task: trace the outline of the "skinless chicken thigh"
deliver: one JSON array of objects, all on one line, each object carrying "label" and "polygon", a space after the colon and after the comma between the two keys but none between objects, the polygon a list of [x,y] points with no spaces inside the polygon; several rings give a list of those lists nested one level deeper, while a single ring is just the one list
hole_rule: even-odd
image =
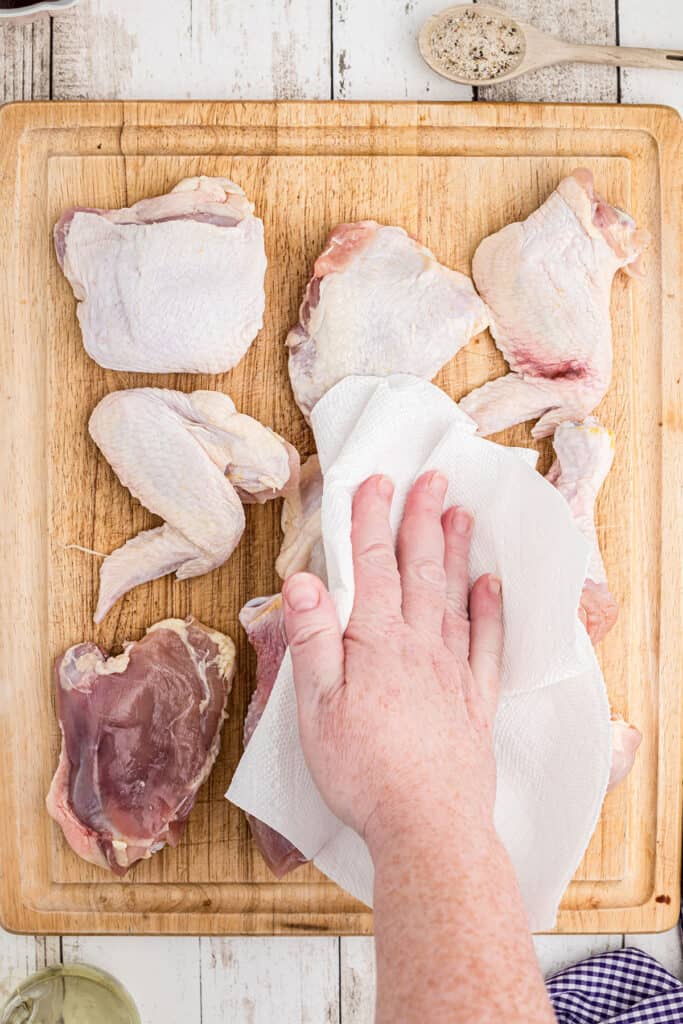
[{"label": "skinless chicken thigh", "polygon": [[337,226],[330,235],[324,252],[318,257],[300,309],[300,321],[288,335],[290,379],[297,404],[307,419],[318,400],[340,380],[349,375],[388,375],[404,371],[430,380],[469,340],[488,325],[488,315],[469,278],[440,264],[429,250],[399,227],[382,226],[371,220]]},{"label": "skinless chicken thigh", "polygon": [[142,532],[104,559],[100,573],[100,594],[94,621],[100,622],[115,602],[131,588],[174,571],[180,580],[200,575],[225,563],[241,538],[245,524],[243,502],[265,501],[296,485],[299,469],[298,453],[284,439],[252,418],[238,413],[228,395],[203,390],[188,394],[164,389],[144,388],[115,392],[105,397],[93,411],[89,425],[91,435],[123,485],[148,509],[165,520],[164,525]]},{"label": "skinless chicken thigh", "polygon": [[60,760],[47,797],[47,810],[61,828],[72,849],[83,859],[122,875],[140,859],[147,859],[166,844],[176,847],[199,789],[208,776],[219,752],[221,729],[234,673],[235,649],[230,638],[193,620],[169,619],[153,625],[139,642],[126,644],[121,655],[109,657],[94,643],[81,643],[67,650],[56,662],[56,702],[62,736]]},{"label": "skinless chicken thigh", "polygon": [[[287,648],[283,621],[282,598],[280,594],[269,597],[252,599],[240,612],[240,621],[257,656],[257,686],[252,696],[244,723],[244,745],[247,746],[266,707]],[[256,845],[272,872],[279,878],[300,865],[307,862],[307,858],[282,835],[252,815],[246,815]]]},{"label": "skinless chicken thigh", "polygon": [[79,303],[78,316],[87,353],[102,366],[116,370],[164,373],[178,372],[217,373],[229,370],[242,358],[262,326],[265,301],[264,280],[266,261],[262,220],[253,215],[253,207],[239,186],[225,178],[203,176],[182,180],[169,194],[140,201],[128,209],[106,210],[75,207],[66,211],[54,229],[57,257]]},{"label": "skinless chicken thigh", "polygon": [[594,644],[602,640],[616,622],[618,606],[608,587],[606,574],[599,546],[595,522],[595,505],[598,493],[611,467],[614,456],[614,441],[610,432],[599,424],[595,417],[588,417],[582,422],[565,421],[556,429],[553,439],[556,459],[545,478],[565,497],[577,525],[591,545],[591,552],[587,575],[581,598],[581,612],[588,632]]},{"label": "skinless chicken thigh", "polygon": [[638,272],[639,258],[650,240],[647,231],[639,230],[630,215],[606,202],[595,192],[591,173],[581,168],[563,180],[545,203],[523,222],[510,224],[482,241],[473,257],[473,278],[491,313],[490,330],[512,371],[470,393],[459,404],[477,423],[481,434],[488,435],[529,419],[539,418],[531,434],[536,437],[548,436],[564,419],[580,420],[592,412],[609,387],[612,367],[612,344],[610,314],[610,294],[613,277],[620,267],[633,276]]}]

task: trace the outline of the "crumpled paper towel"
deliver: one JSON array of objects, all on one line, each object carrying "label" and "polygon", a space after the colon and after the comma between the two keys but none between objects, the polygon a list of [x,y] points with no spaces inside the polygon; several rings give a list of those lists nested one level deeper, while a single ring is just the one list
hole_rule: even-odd
[{"label": "crumpled paper towel", "polygon": [[[607,785],[611,753],[608,703],[602,674],[577,610],[589,559],[589,546],[574,524],[563,497],[535,471],[536,452],[502,446],[476,436],[474,423],[438,387],[406,374],[386,378],[350,377],[337,384],[313,409],[312,423],[324,478],[322,526],[330,589],[343,627],[349,621],[354,589],[350,534],[352,498],[359,484],[374,472],[391,476],[396,486],[391,525],[397,530],[410,484],[425,470],[440,469],[450,481],[445,504],[465,506],[475,518],[469,571],[472,581],[486,571],[502,577],[505,637],[501,700],[494,730],[498,780],[495,823],[514,864],[534,931],[552,927],[561,897],[584,852],[597,821]],[[365,842],[330,812],[313,783],[300,746],[291,660],[286,654],[265,712],[238,766],[226,797],[283,834],[332,879],[366,904],[372,904],[373,868]]]}]

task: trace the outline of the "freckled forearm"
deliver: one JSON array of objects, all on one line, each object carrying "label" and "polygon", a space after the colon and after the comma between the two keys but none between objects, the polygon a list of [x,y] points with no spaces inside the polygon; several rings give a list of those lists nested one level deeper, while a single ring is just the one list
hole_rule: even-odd
[{"label": "freckled forearm", "polygon": [[378,968],[377,1024],[421,1024],[428,1019],[431,1024],[499,1024],[550,1024],[555,1021],[536,960],[518,887],[509,858],[490,826],[473,826],[466,838],[452,829],[441,837],[424,829],[418,836],[383,843],[372,852],[375,863],[375,930]]}]

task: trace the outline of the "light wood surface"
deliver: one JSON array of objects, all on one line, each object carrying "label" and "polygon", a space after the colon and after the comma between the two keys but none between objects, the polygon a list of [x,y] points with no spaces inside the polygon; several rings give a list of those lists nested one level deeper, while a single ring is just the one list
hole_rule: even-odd
[{"label": "light wood surface", "polygon": [[[680,501],[680,427],[675,380],[680,371],[676,328],[680,312],[677,222],[674,211],[681,124],[671,112],[653,109],[440,105],[190,104],[27,105],[3,110],[2,208],[12,212],[3,229],[2,328],[12,341],[3,352],[3,448],[9,454],[2,550],[11,584],[2,594],[3,652],[8,698],[3,713],[1,819],[17,823],[2,836],[2,921],[13,929],[64,932],[269,933],[306,929],[341,933],[369,931],[371,915],[309,866],[275,884],[252,847],[242,816],[222,796],[237,759],[253,663],[235,617],[243,601],[276,587],[272,564],[278,538],[276,503],[249,510],[247,533],[237,553],[223,570],[181,585],[165,579],[131,593],[97,630],[91,623],[98,562],[66,544],[109,550],[152,520],[119,485],[86,436],[86,421],[93,404],[110,389],[141,384],[225,388],[241,408],[288,436],[305,455],[312,444],[286,384],[284,340],[313,260],[328,229],[340,220],[374,216],[416,232],[445,262],[464,271],[481,236],[531,211],[577,163],[592,167],[601,190],[652,230],[654,242],[645,280],[633,286],[620,277],[614,287],[615,381],[598,414],[618,437],[617,460],[599,501],[599,527],[611,584],[621,602],[621,620],[599,652],[613,705],[646,734],[633,775],[608,799],[600,825],[560,914],[559,928],[568,931],[666,928],[676,917],[679,863],[680,683],[677,589]],[[44,812],[43,800],[59,747],[51,704],[50,662],[66,645],[88,637],[110,646],[139,635],[151,621],[191,611],[238,640],[240,665],[220,760],[192,815],[183,843],[139,867],[123,884],[76,859]],[[231,175],[243,185],[265,220],[269,257],[267,325],[243,363],[225,378],[151,378],[103,371],[87,358],[80,342],[72,295],[53,258],[49,230],[63,208],[73,202],[114,207],[165,190],[186,174]],[[479,338],[443,371],[437,381],[456,398],[504,367],[488,336]],[[516,427],[505,440],[528,442],[528,431]]]}]

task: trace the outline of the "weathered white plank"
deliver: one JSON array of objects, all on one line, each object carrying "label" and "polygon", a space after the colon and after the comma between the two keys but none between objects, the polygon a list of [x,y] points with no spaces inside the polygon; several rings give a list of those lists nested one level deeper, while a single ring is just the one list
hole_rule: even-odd
[{"label": "weathered white plank", "polygon": [[371,1024],[374,1018],[375,991],[376,985],[374,939],[367,937],[350,937],[341,939],[340,956],[340,973],[341,1017],[343,1024]]},{"label": "weathered white plank", "polygon": [[650,934],[634,934],[625,936],[625,946],[637,948],[648,953],[680,980],[683,981],[683,952],[680,928],[677,926],[667,932]]},{"label": "weathered white plank", "polygon": [[107,971],[123,984],[136,1002],[143,1024],[159,1024],[167,1021],[172,1024],[201,1024],[200,997],[199,940],[194,938],[154,938],[127,936],[99,937],[63,937],[63,962],[83,962]]},{"label": "weathered white plank", "polygon": [[339,940],[335,938],[280,937],[276,938],[247,938],[201,939],[202,1024],[223,1024],[226,1020],[248,1024],[336,1024],[340,1021],[339,1006]]},{"label": "weathered white plank", "polygon": [[[619,0],[620,43],[626,46],[669,47],[683,50],[683,4],[678,0],[648,0],[647,5],[641,0]],[[673,106],[683,115],[683,71],[664,71],[624,68],[621,72],[621,87],[622,101],[630,103],[658,103]]]},{"label": "weathered white plank", "polygon": [[71,19],[55,19],[53,39],[53,93],[55,98],[138,98],[161,99],[206,98],[330,98],[330,5],[320,0],[291,0],[275,3],[270,0],[250,0],[238,3],[210,0],[82,0]]},{"label": "weathered white plank", "polygon": [[421,58],[417,44],[417,38],[422,22],[436,10],[433,0],[353,0],[333,0],[333,61],[334,97],[338,99],[433,100],[468,100],[472,98],[472,90],[447,81],[432,71]]},{"label": "weathered white plank", "polygon": [[0,103],[22,100],[39,99],[48,99],[50,94],[50,25],[49,18],[44,17],[25,25],[16,25],[9,21],[0,24]]},{"label": "weathered white plank", "polygon": [[612,935],[545,935],[534,936],[534,944],[543,975],[547,977],[568,966],[595,955],[621,948],[623,939],[621,933]]},{"label": "weathered white plank", "polygon": [[60,962],[60,946],[58,937],[40,937],[13,935],[0,930],[0,1005],[2,1005],[14,988],[32,974],[47,967]]},{"label": "weathered white plank", "polygon": [[[573,64],[542,69],[500,85],[479,89],[479,98],[500,101],[546,101],[616,102],[618,94],[617,69],[600,66]],[[613,45],[616,40],[615,0],[574,0],[570,4],[562,0],[495,0],[495,5],[508,11],[514,16],[571,42]]]}]

